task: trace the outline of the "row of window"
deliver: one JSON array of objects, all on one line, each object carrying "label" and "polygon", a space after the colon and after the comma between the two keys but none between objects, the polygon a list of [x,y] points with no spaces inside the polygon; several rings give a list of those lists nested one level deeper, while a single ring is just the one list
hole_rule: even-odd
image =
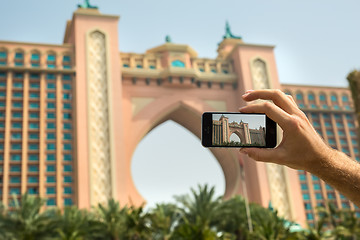
[{"label": "row of window", "polygon": [[[20,122],[14,122],[11,124],[11,128],[14,129],[22,129],[22,123]],[[46,129],[50,130],[55,129],[56,129],[56,123],[54,122],[50,122],[46,123]],[[29,129],[31,130],[35,130],[39,129],[39,123],[30,122],[29,125]],[[63,130],[71,130],[72,128],[72,124],[67,122],[66,122],[64,123],[63,124]],[[64,119],[71,119],[71,114],[64,114]],[[0,128],[5,128],[5,124],[4,122],[0,122]],[[2,139],[1,133],[0,133],[0,139]],[[34,139],[36,139],[34,134]],[[50,119],[54,119],[52,118],[47,118]]]},{"label": "row of window", "polygon": [[[56,188],[54,187],[46,187],[46,194],[50,195],[55,194],[56,194]],[[28,189],[28,194],[32,195],[37,194],[39,194],[38,188],[37,188],[32,187]],[[73,191],[72,187],[66,186],[63,189],[63,194],[72,194],[73,192]],[[17,188],[11,187],[9,193],[10,191],[10,195],[15,194],[20,195],[20,188]]]},{"label": "row of window", "polygon": [[[38,73],[30,73],[29,77],[31,81],[32,80],[40,80],[40,74]],[[13,74],[13,78],[17,80],[18,79],[23,79],[24,77],[24,73],[20,72],[16,72]],[[45,75],[46,80],[56,80],[57,74],[49,73]],[[61,79],[67,81],[72,80],[72,78],[71,74],[62,74],[61,77]],[[6,78],[7,76],[7,72],[0,72],[0,79],[2,78]],[[4,84],[3,82],[2,84]],[[2,86],[3,88],[3,85]]]},{"label": "row of window", "polygon": [[[321,105],[321,108],[324,109],[330,109],[339,110],[343,108],[338,105],[334,105],[330,108],[327,104],[325,104]],[[319,107],[318,106],[314,104],[310,104],[310,108],[315,109],[319,109]],[[298,103],[299,108],[306,108],[306,105],[302,103]],[[345,105],[344,108],[346,110],[352,110],[352,107],[348,105]]]},{"label": "row of window", "polygon": [[[63,100],[70,100],[71,98],[71,94],[69,93],[63,93]],[[23,97],[22,93],[16,92],[14,92],[13,95],[14,98],[21,98]],[[39,98],[39,94],[37,93],[30,93],[30,98],[37,99]],[[48,93],[47,96],[48,99],[55,99],[56,96],[55,93]],[[16,102],[18,103],[14,104],[13,105],[14,108],[18,108],[22,107],[22,102]],[[6,92],[4,91],[0,91],[0,98],[6,97]],[[37,84],[35,84],[37,88],[40,88],[40,85],[36,83]],[[5,107],[4,102],[0,107]],[[48,108],[52,108],[54,107],[49,107],[50,105],[48,104]],[[55,107],[55,103],[52,103]],[[39,108],[37,107],[39,106],[35,107],[33,108]],[[72,108],[67,108],[70,109]]]},{"label": "row of window", "polygon": [[[21,177],[19,176],[10,176],[10,184],[16,184],[21,183]],[[27,183],[39,183],[39,177],[37,176],[28,176],[27,181]],[[73,181],[73,180],[72,176],[68,175],[64,176],[63,177],[63,182],[66,183],[72,183]],[[47,176],[47,178],[46,182],[49,183],[55,183],[56,181],[56,177],[54,176]]]},{"label": "row of window", "polygon": [[[11,150],[22,150],[22,144],[18,143],[12,143],[11,146]],[[39,144],[35,143],[29,143],[28,145],[28,149],[31,150],[39,150]],[[56,150],[56,144],[54,143],[47,143],[46,148],[46,150],[50,151],[52,150]],[[63,146],[63,150],[66,151],[71,151],[72,149],[72,144],[64,143]],[[4,144],[2,143],[0,143],[0,150],[4,150]]]},{"label": "row of window", "polygon": [[[47,54],[46,61],[47,67],[53,70],[56,66],[56,55],[54,54]],[[14,59],[14,65],[17,66],[24,66],[24,53],[22,52],[15,52]],[[40,53],[31,53],[30,61],[31,67],[40,67]],[[62,65],[64,69],[71,69],[71,58],[69,55],[65,55],[63,56],[62,57]],[[0,51],[0,66],[5,66],[7,65],[7,61],[8,53],[5,51]]]},{"label": "row of window", "polygon": [[[22,133],[18,132],[14,132],[16,133],[11,133],[11,139],[14,140],[22,140]],[[51,132],[46,134],[47,137],[45,138],[48,140],[56,140],[56,134]],[[32,140],[39,140],[39,134],[37,133],[29,133],[29,139]],[[63,133],[63,140],[71,140],[72,138],[72,134],[70,133]],[[1,136],[3,136],[3,133],[0,133],[0,140],[1,138],[2,140]]]},{"label": "row of window", "polygon": [[[330,100],[333,104],[334,103],[338,102],[338,95],[335,93],[331,93],[330,96]],[[295,99],[298,101],[303,101],[304,99],[304,94],[300,92],[297,92],[295,95]],[[323,93],[320,93],[318,96],[319,101],[322,102],[326,102],[327,100],[327,94]],[[346,103],[350,101],[349,100],[348,94],[344,93],[341,96],[341,98],[342,102]],[[308,101],[315,101],[315,94],[310,92],[310,93],[307,94],[307,97]],[[285,90],[285,93],[289,95],[293,95],[287,90]]]},{"label": "row of window", "polygon": [[[37,154],[29,154],[28,157],[28,161],[35,161],[33,162],[39,161],[39,155]],[[11,154],[10,156],[10,160],[13,161],[21,161],[22,158],[20,154]],[[46,160],[49,161],[56,161],[56,155],[51,153],[50,153],[46,155]],[[70,154],[64,154],[63,156],[63,160],[65,161],[69,161],[69,162],[73,160],[72,155]],[[4,159],[4,155],[2,154],[0,154],[0,161],[3,161]]]},{"label": "row of window", "polygon": [[[10,168],[10,172],[13,173],[17,173],[21,172],[21,165],[11,165]],[[37,165],[29,165],[28,168],[28,172],[34,173],[38,173],[39,171],[39,166]],[[73,172],[72,165],[65,164],[67,165],[63,165],[63,172]],[[56,166],[54,165],[47,165],[46,168],[46,172],[50,172],[49,173],[57,171],[56,170]],[[0,173],[4,172],[3,171],[3,167],[4,166],[0,165]]]}]

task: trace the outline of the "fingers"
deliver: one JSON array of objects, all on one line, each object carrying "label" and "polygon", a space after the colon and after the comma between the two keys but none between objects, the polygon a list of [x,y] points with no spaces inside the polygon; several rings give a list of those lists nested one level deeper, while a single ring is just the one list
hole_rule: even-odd
[{"label": "fingers", "polygon": [[247,92],[242,96],[245,101],[251,101],[259,99],[267,100],[271,100],[275,103],[274,104],[278,106],[285,111],[290,114],[292,114],[296,111],[298,111],[298,108],[296,104],[292,99],[292,97],[289,98],[286,94],[279,90],[275,89],[264,89],[266,90],[261,90],[249,91]]},{"label": "fingers", "polygon": [[274,121],[278,123],[282,129],[286,130],[287,128],[287,123],[291,118],[291,116],[286,112],[277,106],[269,102],[264,102],[262,103],[249,105],[242,108],[239,111],[243,113],[263,113],[265,114]]},{"label": "fingers", "polygon": [[276,163],[276,161],[279,157],[278,154],[275,149],[257,148],[241,148],[239,151],[244,154],[248,155],[251,158],[257,161],[266,162],[271,162]]}]

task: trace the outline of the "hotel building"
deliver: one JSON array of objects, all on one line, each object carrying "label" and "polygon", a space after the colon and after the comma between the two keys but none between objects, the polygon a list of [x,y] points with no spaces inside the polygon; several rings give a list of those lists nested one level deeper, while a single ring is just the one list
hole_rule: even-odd
[{"label": "hotel building", "polygon": [[[200,138],[201,134],[201,114],[205,111],[237,111],[239,104],[246,104],[240,97],[246,89],[279,88],[292,95],[318,132],[331,145],[359,161],[358,141],[356,131],[357,123],[349,90],[345,88],[322,87],[280,84],[278,79],[273,46],[248,44],[232,34],[228,25],[222,41],[218,47],[218,57],[214,59],[199,58],[194,50],[187,45],[171,43],[168,37],[166,43],[142,53],[119,53],[118,16],[103,15],[96,9],[79,8],[67,23],[63,44],[50,44],[0,41],[0,198],[5,205],[11,205],[11,196],[27,193],[47,199],[46,205],[62,207],[72,205],[82,208],[88,208],[98,203],[105,203],[110,198],[115,198],[122,204],[141,204],[144,200],[135,187],[130,172],[131,159],[137,145],[145,135],[158,125],[170,119],[180,124]],[[238,194],[243,194],[241,168],[245,170],[245,178],[249,200],[266,206],[271,202],[283,216],[301,223],[314,223],[316,206],[324,204],[328,201],[334,202],[339,208],[350,208],[360,212],[355,206],[330,186],[311,174],[274,165],[247,161],[241,166],[238,161],[244,157],[235,150],[210,149],[223,169],[226,183],[225,198]]]}]

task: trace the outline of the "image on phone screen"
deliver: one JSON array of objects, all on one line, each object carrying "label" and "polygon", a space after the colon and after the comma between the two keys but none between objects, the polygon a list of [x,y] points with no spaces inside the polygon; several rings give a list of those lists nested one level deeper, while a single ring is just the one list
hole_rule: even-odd
[{"label": "image on phone screen", "polygon": [[220,147],[228,147],[232,146],[237,147],[245,147],[249,146],[256,147],[266,147],[266,115],[261,114],[257,115],[253,114],[229,114],[223,113],[221,114],[212,114],[212,145]]}]

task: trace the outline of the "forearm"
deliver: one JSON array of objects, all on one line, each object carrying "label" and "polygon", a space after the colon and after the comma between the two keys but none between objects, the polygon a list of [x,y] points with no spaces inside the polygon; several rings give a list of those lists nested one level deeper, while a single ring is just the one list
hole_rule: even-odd
[{"label": "forearm", "polygon": [[333,149],[329,149],[324,156],[324,158],[319,161],[313,162],[316,164],[308,170],[322,179],[327,183],[332,186],[336,189],[355,204],[360,207],[360,164],[343,153]]}]

